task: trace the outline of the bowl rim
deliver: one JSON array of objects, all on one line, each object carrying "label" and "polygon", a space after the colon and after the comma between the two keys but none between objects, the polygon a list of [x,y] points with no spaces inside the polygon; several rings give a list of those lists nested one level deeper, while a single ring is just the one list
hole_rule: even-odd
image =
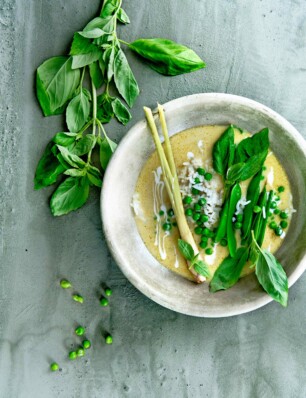
[{"label": "bowl rim", "polygon": [[[103,187],[101,191],[100,202],[100,212],[105,239],[109,249],[118,266],[129,281],[141,292],[150,299],[166,308],[186,315],[209,318],[218,318],[234,316],[253,311],[260,308],[273,301],[273,300],[267,293],[252,302],[248,302],[246,306],[238,306],[230,310],[223,312],[219,312],[215,315],[210,312],[206,312],[204,307],[201,313],[190,310],[186,312],[183,308],[179,308],[165,300],[154,292],[148,283],[142,279],[137,278],[137,274],[131,272],[130,267],[126,265],[123,257],[113,244],[109,232],[110,230],[108,224],[103,220],[107,220],[107,198],[111,184],[111,174],[112,167],[117,161],[121,154],[121,149],[134,133],[146,124],[145,117],[133,125],[121,140],[116,150],[109,163],[105,173]],[[290,134],[300,147],[306,159],[306,141],[293,125],[282,116],[267,106],[257,101],[241,96],[224,93],[213,93],[203,93],[193,94],[177,98],[163,104],[168,112],[172,111],[181,106],[187,101],[202,100],[219,102],[223,101],[232,102],[236,104],[245,106],[265,114],[273,119],[285,129]],[[301,276],[306,268],[306,258],[302,257],[296,268],[288,278],[288,283],[290,288]]]}]

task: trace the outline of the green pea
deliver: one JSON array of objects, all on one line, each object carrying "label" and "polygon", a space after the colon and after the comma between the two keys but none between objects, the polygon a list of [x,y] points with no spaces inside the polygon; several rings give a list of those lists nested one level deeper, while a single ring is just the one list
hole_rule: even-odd
[{"label": "green pea", "polygon": [[111,335],[107,335],[105,338],[106,345],[107,344],[112,344],[113,343],[113,339]]},{"label": "green pea", "polygon": [[243,220],[243,215],[242,214],[238,214],[236,215],[236,219],[238,222],[242,222]]},{"label": "green pea", "polygon": [[195,204],[194,207],[194,211],[199,212],[201,211],[201,206],[199,204]]},{"label": "green pea", "polygon": [[276,202],[271,202],[270,207],[273,209],[275,209],[277,206]]},{"label": "green pea", "polygon": [[280,210],[277,208],[274,209],[274,214],[276,214],[276,215],[280,213]]},{"label": "green pea", "polygon": [[285,191],[285,187],[283,186],[279,186],[278,188],[278,192],[280,192],[280,193]]},{"label": "green pea", "polygon": [[200,180],[197,176],[194,180],[195,185],[196,184],[200,183]]},{"label": "green pea", "polygon": [[89,340],[84,340],[82,343],[82,344],[84,348],[85,349],[89,349],[91,346],[91,344]]},{"label": "green pea", "polygon": [[283,219],[280,223],[281,228],[282,228],[284,229],[288,227],[288,222],[284,220]]},{"label": "green pea", "polygon": [[83,357],[85,354],[85,352],[83,348],[78,348],[76,351],[76,352],[77,357]]},{"label": "green pea", "polygon": [[186,196],[185,198],[184,196],[183,203],[186,204],[191,204],[192,202],[192,198],[190,196]]},{"label": "green pea", "polygon": [[108,306],[109,304],[109,302],[107,298],[104,297],[100,299],[100,305],[103,306]]},{"label": "green pea", "polygon": [[275,231],[274,229],[276,235],[279,236],[281,236],[283,232],[282,228],[280,227],[276,227]]},{"label": "green pea", "polygon": [[202,222],[206,222],[210,219],[209,218],[207,215],[203,214],[202,214],[200,219],[201,219]]},{"label": "green pea", "polygon": [[262,169],[265,170],[268,168],[265,166],[263,166]]},{"label": "green pea", "polygon": [[263,210],[262,209],[261,207],[256,205],[255,207],[254,205],[253,212],[255,213],[259,213]]},{"label": "green pea", "polygon": [[84,301],[83,297],[77,294],[74,294],[72,297],[74,301],[81,303],[85,302]]},{"label": "green pea", "polygon": [[175,222],[172,223],[173,227],[177,227],[177,223]]},{"label": "green pea", "polygon": [[174,212],[172,208],[170,209],[169,209],[167,213],[169,217],[173,217],[174,216]]},{"label": "green pea", "polygon": [[77,355],[76,351],[70,351],[68,355],[70,360],[75,360],[77,356]]},{"label": "green pea", "polygon": [[264,180],[266,178],[262,175],[260,178],[260,180]]},{"label": "green pea", "polygon": [[200,193],[201,192],[197,189],[193,187],[192,187],[191,191],[193,195],[199,195]]},{"label": "green pea", "polygon": [[197,168],[197,170],[196,170],[198,174],[204,176],[205,174],[205,170],[202,168]]},{"label": "green pea", "polygon": [[203,222],[202,223],[201,219],[200,219],[196,221],[196,225],[198,226],[202,226]]},{"label": "green pea", "polygon": [[194,230],[197,235],[201,235],[203,230],[201,227],[196,227]]},{"label": "green pea", "polygon": [[160,216],[163,216],[165,214],[163,210],[160,210],[159,213]]},{"label": "green pea", "polygon": [[270,222],[269,227],[274,230],[277,228],[277,223],[275,221],[271,221],[273,222]]},{"label": "green pea", "polygon": [[200,219],[201,215],[198,213],[193,213],[193,216],[192,217],[194,221],[196,221]]},{"label": "green pea", "polygon": [[280,218],[285,219],[289,218],[288,217],[288,215],[285,211],[281,211],[280,214]]},{"label": "green pea", "polygon": [[237,229],[241,229],[242,225],[242,223],[241,222],[238,222],[234,223],[234,228]]},{"label": "green pea", "polygon": [[105,295],[107,296],[111,296],[113,292],[112,291],[110,288],[106,288],[105,291]]},{"label": "green pea", "polygon": [[207,242],[203,241],[201,241],[199,245],[202,249],[205,249],[207,246]]},{"label": "green pea", "polygon": [[221,239],[220,244],[221,246],[226,247],[227,245],[227,240],[225,239]]},{"label": "green pea", "polygon": [[53,362],[50,366],[50,370],[52,371],[56,371],[59,370],[59,365],[58,364],[54,362],[54,364]]},{"label": "green pea", "polygon": [[85,332],[85,328],[81,326],[79,326],[75,329],[75,333],[79,336],[83,335]]},{"label": "green pea", "polygon": [[204,178],[206,179],[204,180],[210,181],[213,177],[211,173],[205,173]]},{"label": "green pea", "polygon": [[202,234],[207,237],[210,235],[210,230],[208,228],[204,228]]},{"label": "green pea", "polygon": [[169,223],[164,223],[162,226],[163,230],[166,231],[170,231],[172,229],[172,225]]},{"label": "green pea", "polygon": [[208,237],[213,238],[215,236],[215,232],[210,230],[209,229]]},{"label": "green pea", "polygon": [[192,216],[193,214],[193,212],[191,208],[189,208],[185,210],[185,215],[188,216]]},{"label": "green pea", "polygon": [[206,242],[207,244],[208,240],[208,237],[206,236],[201,236],[201,242]]},{"label": "green pea", "polygon": [[67,289],[73,286],[71,284],[68,280],[65,279],[62,279],[60,282],[60,286],[64,289]]},{"label": "green pea", "polygon": [[198,203],[200,206],[204,206],[206,203],[206,199],[204,198],[200,198],[198,202]]},{"label": "green pea", "polygon": [[274,197],[275,202],[276,201],[280,201],[280,197],[276,195]]},{"label": "green pea", "polygon": [[205,251],[206,254],[208,255],[212,255],[213,253],[213,249],[211,248],[207,248]]}]

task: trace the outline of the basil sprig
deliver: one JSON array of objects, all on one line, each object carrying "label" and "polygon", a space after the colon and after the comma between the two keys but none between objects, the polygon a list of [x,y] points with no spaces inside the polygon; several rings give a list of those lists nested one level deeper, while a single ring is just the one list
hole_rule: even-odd
[{"label": "basil sprig", "polygon": [[[105,0],[99,16],[88,23],[83,30],[74,34],[69,55],[53,57],[42,63],[37,69],[36,80],[37,98],[45,116],[61,114],[65,113],[67,131],[58,133],[47,146],[44,153],[37,166],[34,182],[35,190],[54,184],[61,178],[67,176],[52,195],[50,205],[52,214],[56,216],[66,214],[81,207],[87,200],[90,186],[101,187],[104,172],[117,144],[108,137],[103,126],[114,118],[125,126],[132,117],[128,108],[132,107],[139,94],[139,87],[121,45],[123,44],[136,53],[150,66],[159,73],[171,76],[194,71],[205,67],[205,64],[193,50],[169,40],[160,38],[148,39],[139,39],[129,43],[119,39],[117,33],[117,23],[130,24],[130,19],[122,7],[122,0]],[[92,155],[98,151],[99,156]],[[117,95],[111,93],[116,91]]]},{"label": "basil sprig", "polygon": [[207,266],[203,261],[198,259],[199,253],[195,255],[194,251],[191,245],[187,242],[179,238],[178,242],[178,246],[179,250],[182,255],[189,263],[189,269],[193,268],[196,273],[205,277],[209,277],[211,275]]}]

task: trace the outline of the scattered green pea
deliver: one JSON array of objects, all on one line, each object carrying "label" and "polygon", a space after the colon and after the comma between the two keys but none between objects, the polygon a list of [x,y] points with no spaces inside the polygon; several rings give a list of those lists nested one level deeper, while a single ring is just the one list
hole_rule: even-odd
[{"label": "scattered green pea", "polygon": [[75,329],[75,333],[79,336],[83,335],[85,332],[85,328],[81,326],[79,326]]},{"label": "scattered green pea", "polygon": [[82,343],[82,344],[84,348],[85,349],[89,349],[91,346],[91,344],[89,340],[84,340]]},{"label": "scattered green pea", "polygon": [[241,214],[237,214],[236,216],[236,220],[241,223],[243,220],[243,215]]},{"label": "scattered green pea", "polygon": [[76,351],[76,352],[77,357],[83,357],[85,354],[85,352],[83,348],[78,348]]},{"label": "scattered green pea", "polygon": [[202,249],[205,249],[207,246],[207,242],[203,241],[201,241],[199,245]]},{"label": "scattered green pea", "polygon": [[206,203],[206,199],[204,198],[200,198],[198,202],[198,203],[200,206],[204,206]]},{"label": "scattered green pea", "polygon": [[277,208],[274,209],[274,214],[276,214],[276,215],[280,213],[280,210]]},{"label": "scattered green pea", "polygon": [[255,207],[254,205],[253,212],[255,213],[259,213],[263,210],[262,209],[261,207],[256,205]]},{"label": "scattered green pea", "polygon": [[191,208],[189,208],[185,210],[185,215],[188,216],[192,216],[193,214],[193,212]]},{"label": "scattered green pea", "polygon": [[198,213],[193,213],[192,217],[194,221],[196,221],[200,219],[201,215]]},{"label": "scattered green pea", "polygon": [[275,202],[276,201],[280,201],[280,197],[276,195],[274,197]]},{"label": "scattered green pea", "polygon": [[208,240],[208,237],[207,236],[203,236],[202,234],[201,238],[201,242],[206,242],[207,244]]},{"label": "scattered green pea", "polygon": [[264,180],[266,178],[262,175],[260,178],[260,180]]},{"label": "scattered green pea", "polygon": [[271,221],[273,222],[270,222],[269,227],[274,230],[277,228],[277,223],[275,221]]},{"label": "scattered green pea", "polygon": [[288,222],[284,220],[283,219],[280,223],[281,228],[282,228],[284,229],[288,227]]},{"label": "scattered green pea", "polygon": [[227,245],[227,240],[225,239],[221,239],[220,244],[221,246],[226,247]]},{"label": "scattered green pea", "polygon": [[71,283],[67,280],[66,279],[62,279],[60,282],[60,285],[63,289],[67,289],[72,287]]},{"label": "scattered green pea", "polygon": [[215,232],[210,230],[209,229],[208,237],[213,238],[215,236]]},{"label": "scattered green pea", "polygon": [[262,169],[265,170],[268,168],[265,166],[263,166]]},{"label": "scattered green pea", "polygon": [[275,209],[277,206],[276,202],[271,202],[270,207],[273,209]]},{"label": "scattered green pea", "polygon": [[203,230],[201,227],[196,227],[194,230],[197,235],[201,235]]},{"label": "scattered green pea", "polygon": [[72,297],[74,301],[81,303],[85,302],[84,301],[83,297],[77,294],[74,294]]},{"label": "scattered green pea", "polygon": [[282,228],[281,227],[277,227],[274,231],[276,232],[274,233],[278,236],[281,236],[283,232]]},{"label": "scattered green pea", "polygon": [[207,215],[203,214],[202,214],[200,219],[201,219],[202,222],[206,222],[210,219],[209,218]]},{"label": "scattered green pea", "polygon": [[112,293],[112,289],[108,288],[106,288],[105,291],[105,295],[107,296],[111,296],[113,292]]},{"label": "scattered green pea", "polygon": [[208,237],[210,234],[210,230],[208,228],[204,228],[202,233],[203,235]]},{"label": "scattered green pea", "polygon": [[205,173],[204,178],[206,179],[204,180],[210,181],[213,177],[211,173]]},{"label": "scattered green pea", "polygon": [[280,193],[285,191],[285,187],[283,186],[279,186],[278,188],[278,192],[280,192]]},{"label": "scattered green pea", "polygon": [[162,226],[163,230],[166,231],[170,231],[172,229],[172,225],[171,224],[167,222],[168,223],[164,223]]},{"label": "scattered green pea", "polygon": [[199,204],[195,204],[194,207],[194,211],[199,212],[201,211],[201,206]]},{"label": "scattered green pea", "polygon": [[70,360],[75,360],[77,356],[77,355],[76,351],[70,351],[68,355]]},{"label": "scattered green pea", "polygon": [[109,302],[107,298],[104,297],[100,299],[100,305],[103,306],[108,306],[109,304]]},{"label": "scattered green pea", "polygon": [[106,345],[107,344],[112,344],[113,343],[113,339],[111,335],[107,335],[105,338]]},{"label": "scattered green pea", "polygon": [[192,187],[191,191],[193,195],[199,195],[200,193],[201,192],[197,189],[193,187]]},{"label": "scattered green pea", "polygon": [[173,217],[174,216],[174,212],[172,208],[170,209],[169,209],[167,213],[169,217]]},{"label": "scattered green pea", "polygon": [[197,176],[194,180],[195,185],[196,184],[200,183],[200,180]]},{"label": "scattered green pea", "polygon": [[50,370],[52,371],[56,371],[59,370],[59,365],[58,364],[54,362],[54,364],[53,362],[50,366]]},{"label": "scattered green pea", "polygon": [[191,204],[192,202],[192,198],[190,196],[186,196],[185,198],[184,196],[183,203],[186,204]]},{"label": "scattered green pea", "polygon": [[163,210],[160,210],[159,213],[160,216],[163,216],[165,214]]},{"label": "scattered green pea", "polygon": [[213,253],[213,249],[211,248],[207,248],[205,251],[206,254],[208,255],[212,255]]},{"label": "scattered green pea", "polygon": [[288,217],[288,215],[285,211],[281,211],[280,214],[280,218],[285,219],[289,218]]},{"label": "scattered green pea", "polygon": [[197,168],[197,170],[196,170],[198,174],[204,176],[205,174],[205,170],[202,168]]},{"label": "scattered green pea", "polygon": [[235,222],[234,224],[234,228],[238,230],[239,229],[241,229],[242,225],[242,223],[240,222]]}]

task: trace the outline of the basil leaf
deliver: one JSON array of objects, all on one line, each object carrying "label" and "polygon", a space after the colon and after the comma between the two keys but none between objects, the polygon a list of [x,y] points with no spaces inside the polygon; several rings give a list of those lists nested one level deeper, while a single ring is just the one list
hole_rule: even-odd
[{"label": "basil leaf", "polygon": [[34,183],[34,189],[38,190],[44,187],[54,184],[57,180],[58,176],[65,171],[65,167],[63,167],[51,150],[54,145],[51,141],[47,146],[37,166],[35,174]]},{"label": "basil leaf", "polygon": [[285,307],[287,306],[288,296],[288,280],[285,271],[281,265],[273,255],[273,254],[266,250],[260,250],[259,256],[256,265],[255,272],[259,282],[263,288],[274,300],[278,302]]},{"label": "basil leaf", "polygon": [[147,60],[150,67],[159,73],[166,75],[171,75],[173,76],[198,70],[205,67],[205,64],[194,51],[187,47],[170,40],[159,38],[152,39],[139,39],[131,43],[128,47]]},{"label": "basil leaf", "polygon": [[54,136],[53,141],[56,144],[67,147],[74,143],[76,139],[77,133],[61,132],[59,133],[58,133]]},{"label": "basil leaf", "polygon": [[100,95],[97,98],[97,107],[98,105],[97,112],[97,117],[101,122],[101,123],[105,124],[109,122],[113,116],[113,112],[110,97],[105,93]]},{"label": "basil leaf", "polygon": [[95,39],[101,37],[105,35],[112,34],[114,31],[115,26],[114,23],[114,19],[113,17],[109,17],[103,18],[99,17],[95,18],[86,25],[82,32],[79,32],[80,35],[86,38]]},{"label": "basil leaf", "polygon": [[182,239],[178,239],[178,247],[180,252],[184,258],[188,261],[192,261],[194,258],[194,251],[191,245],[183,240]]},{"label": "basil leaf", "polygon": [[102,70],[101,70],[99,62],[94,62],[90,64],[89,67],[90,76],[96,89],[99,89],[102,85],[104,81],[103,74]]},{"label": "basil leaf", "polygon": [[83,168],[86,164],[80,157],[72,153],[65,147],[58,145],[57,146],[57,147],[59,150],[65,162],[66,162],[71,166],[75,168]]},{"label": "basil leaf", "polygon": [[100,188],[102,187],[102,179],[100,171],[95,167],[90,165],[88,169],[88,172],[87,176],[91,184],[92,184]]},{"label": "basil leaf", "polygon": [[114,65],[115,59],[116,51],[114,47],[108,49],[106,54],[105,55],[107,62],[107,80],[110,82],[114,74],[115,63]]},{"label": "basil leaf", "polygon": [[238,182],[240,178],[243,170],[243,168],[245,165],[245,163],[238,163],[233,165],[227,170],[226,179],[226,183],[230,185],[234,184],[237,180]]},{"label": "basil leaf", "polygon": [[256,155],[260,155],[265,158],[267,155],[269,147],[269,129],[265,128],[260,131],[252,136],[245,139],[240,142],[237,146],[235,156],[235,163],[246,162],[250,158]]},{"label": "basil leaf", "polygon": [[262,153],[261,154],[255,155],[251,157],[244,163],[243,162],[235,164],[228,169],[227,174],[227,179],[226,183],[231,185],[236,182],[244,181],[250,178],[260,171],[262,167],[266,157],[266,155]]},{"label": "basil leaf", "polygon": [[210,291],[215,292],[221,290],[225,290],[231,287],[236,284],[239,279],[242,270],[247,260],[248,256],[248,249],[244,247],[240,247],[237,251],[234,257],[229,256],[224,259],[214,274],[210,284]]},{"label": "basil leaf", "polygon": [[128,16],[125,11],[121,8],[120,8],[117,14],[117,18],[121,23],[125,24],[129,24],[130,22],[130,20]]},{"label": "basil leaf", "polygon": [[114,114],[118,121],[124,125],[126,125],[130,120],[132,116],[128,110],[118,98],[117,98],[111,102],[112,109]]},{"label": "basil leaf", "polygon": [[89,65],[98,60],[101,56],[101,51],[98,49],[97,49],[93,52],[85,54],[75,55],[73,57],[72,65],[72,69],[81,68],[85,66]]},{"label": "basil leaf", "polygon": [[88,31],[84,31],[78,32],[80,35],[86,38],[91,39],[96,39],[101,37],[106,34],[105,33],[104,31],[98,28],[96,28]]},{"label": "basil leaf", "polygon": [[131,107],[139,94],[139,90],[138,85],[132,72],[130,68],[127,60],[122,50],[120,49],[117,54],[115,58],[114,67],[114,78],[115,84],[119,92],[126,102]]},{"label": "basil leaf", "polygon": [[213,150],[213,166],[215,171],[223,177],[225,178],[227,170],[231,165],[233,161],[234,157],[235,150],[234,137],[234,130],[232,126],[229,126],[217,141],[214,145]]},{"label": "basil leaf", "polygon": [[196,273],[205,277],[209,277],[210,275],[210,273],[208,268],[206,264],[201,260],[197,261],[193,264],[194,271],[196,272]]},{"label": "basil leaf", "polygon": [[78,69],[74,70],[71,68],[72,64],[72,58],[70,57],[58,56],[60,57],[54,57],[49,59],[37,68],[37,96],[42,109],[45,116],[57,114],[60,108],[64,106],[72,97],[80,81],[80,72]]},{"label": "basil leaf", "polygon": [[96,137],[91,134],[88,134],[83,137],[78,141],[76,142],[75,146],[71,149],[71,153],[78,156],[82,156],[89,153],[90,150],[92,150],[96,143]]},{"label": "basil leaf", "polygon": [[74,177],[81,177],[86,175],[87,174],[87,170],[85,168],[83,169],[70,168],[72,169],[68,169],[63,173],[66,175],[68,175]]},{"label": "basil leaf", "polygon": [[93,44],[92,44],[91,40],[86,38],[82,36],[78,33],[75,33],[73,39],[69,55],[75,56],[73,55],[87,54],[93,52],[99,48]]},{"label": "basil leaf", "polygon": [[87,177],[69,177],[62,183],[58,187],[51,197],[50,205],[51,211],[54,216],[60,216],[68,213],[79,208],[85,204],[88,198],[89,194],[89,183]]},{"label": "basil leaf", "polygon": [[71,132],[77,132],[81,130],[81,129],[86,123],[88,119],[90,111],[90,105],[88,97],[81,89],[81,92],[72,99],[68,105],[66,111],[66,122],[68,127]]},{"label": "basil leaf", "polygon": [[113,15],[116,12],[120,5],[120,0],[105,0],[103,4],[103,6],[100,15],[103,18]]},{"label": "basil leaf", "polygon": [[99,141],[100,149],[100,162],[103,169],[106,170],[106,168],[112,155],[116,149],[117,148],[117,144],[111,140],[108,137],[103,139]]}]

